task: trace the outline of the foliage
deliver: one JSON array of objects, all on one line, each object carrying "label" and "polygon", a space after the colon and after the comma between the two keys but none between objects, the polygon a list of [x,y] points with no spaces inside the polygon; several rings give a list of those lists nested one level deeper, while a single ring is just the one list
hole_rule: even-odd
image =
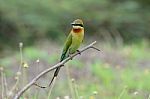
[{"label": "foliage", "polygon": [[75,1],[69,0],[41,0],[26,0],[28,1],[20,0],[14,0],[16,1],[8,0],[1,0],[0,3],[0,50],[4,46],[11,47],[15,45],[20,41],[25,42],[29,45],[33,43],[38,39],[41,39],[46,37],[57,40],[61,38],[64,34],[68,32],[69,24],[72,21],[77,18],[81,18],[85,21],[86,34],[93,37],[97,37],[98,39],[102,39],[107,40],[119,38],[123,39],[123,41],[128,42],[133,41],[144,38],[149,38],[150,36],[149,26],[150,21],[149,19],[150,15],[149,10],[150,9],[148,5],[150,0],[124,0],[126,1],[118,0],[73,0]]}]

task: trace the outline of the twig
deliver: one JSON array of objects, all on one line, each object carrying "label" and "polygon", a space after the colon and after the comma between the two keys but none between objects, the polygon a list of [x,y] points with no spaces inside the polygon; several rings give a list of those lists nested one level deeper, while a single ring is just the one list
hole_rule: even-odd
[{"label": "twig", "polygon": [[0,72],[1,76],[1,84],[2,86],[1,91],[2,89],[1,94],[1,98],[3,99],[4,97],[4,80],[3,71],[3,67],[0,67],[0,70],[1,74]]},{"label": "twig", "polygon": [[4,86],[6,97],[4,98],[8,99],[8,94],[7,96],[8,92],[8,89],[6,77],[6,74],[4,72],[3,76],[4,74]]},{"label": "twig", "polygon": [[[19,82],[21,82],[22,80],[22,83],[23,81],[22,86],[24,86],[24,81],[23,76],[21,79],[20,77],[22,74],[23,58],[23,44],[21,41],[19,44],[20,58],[20,65],[16,73],[15,79],[16,81],[14,85],[12,87],[9,92],[10,93],[14,92],[19,86]],[[8,99],[13,95],[10,95],[12,94],[8,95]]]},{"label": "twig", "polygon": [[[78,52],[72,55],[71,56],[71,57],[66,58],[66,59],[61,62],[60,62],[57,64],[45,70],[39,74],[34,78],[33,79],[32,81],[31,81],[18,92],[13,99],[19,99],[19,97],[33,85],[35,84],[37,80],[41,78],[42,76],[55,69],[58,67],[60,67],[64,66],[65,62],[66,63],[74,57],[78,55],[80,53]],[[81,49],[80,52],[81,53],[87,50],[88,49],[93,48],[93,45],[97,43],[96,42],[95,40],[94,42]]]},{"label": "twig", "polygon": [[124,88],[117,99],[122,99],[122,97],[127,90],[127,86],[124,87]]},{"label": "twig", "polygon": [[150,93],[148,96],[148,99],[150,99]]},{"label": "twig", "polygon": [[69,68],[70,67],[66,66],[66,70],[68,82],[70,88],[70,92],[72,99],[76,99],[75,98],[73,87],[70,75],[69,70]]},{"label": "twig", "polygon": [[77,88],[77,84],[75,83],[75,79],[72,79],[72,83],[74,88],[75,95],[75,99],[79,99],[78,89]]}]

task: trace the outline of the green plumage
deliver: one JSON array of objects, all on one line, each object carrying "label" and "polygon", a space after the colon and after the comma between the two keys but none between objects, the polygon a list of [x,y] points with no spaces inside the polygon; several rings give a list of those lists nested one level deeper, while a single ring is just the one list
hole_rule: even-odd
[{"label": "green plumage", "polygon": [[66,55],[69,48],[72,42],[72,37],[71,33],[70,33],[67,38],[65,43],[61,57],[60,61],[63,61],[67,56]]}]

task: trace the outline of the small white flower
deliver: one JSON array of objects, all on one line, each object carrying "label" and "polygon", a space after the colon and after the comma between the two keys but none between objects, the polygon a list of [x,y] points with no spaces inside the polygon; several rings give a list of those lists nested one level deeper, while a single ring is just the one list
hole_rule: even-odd
[{"label": "small white flower", "polygon": [[81,95],[79,99],[83,99],[83,95],[82,97]]},{"label": "small white flower", "polygon": [[19,44],[20,49],[22,46],[23,48],[23,43],[21,41]]},{"label": "small white flower", "polygon": [[137,95],[138,93],[138,91],[136,91],[135,90],[134,95]]},{"label": "small white flower", "polygon": [[69,96],[64,96],[64,99],[70,99]]},{"label": "small white flower", "polygon": [[26,63],[28,62],[23,62],[23,64],[22,64],[24,68],[28,68],[30,66]]},{"label": "small white flower", "polygon": [[76,80],[72,78],[71,80],[73,84],[75,81]]},{"label": "small white flower", "polygon": [[19,71],[15,74],[18,76],[22,75],[21,74],[21,72]]},{"label": "small white flower", "polygon": [[94,91],[93,94],[96,95],[99,93],[96,91]]},{"label": "small white flower", "polygon": [[0,67],[0,71],[3,71],[5,69],[2,67]]},{"label": "small white flower", "polygon": [[11,91],[7,93],[9,97],[10,96],[13,96],[13,92]]},{"label": "small white flower", "polygon": [[38,59],[35,61],[38,63],[41,61]]},{"label": "small white flower", "polygon": [[20,78],[17,76],[16,75],[14,79],[17,80]]}]

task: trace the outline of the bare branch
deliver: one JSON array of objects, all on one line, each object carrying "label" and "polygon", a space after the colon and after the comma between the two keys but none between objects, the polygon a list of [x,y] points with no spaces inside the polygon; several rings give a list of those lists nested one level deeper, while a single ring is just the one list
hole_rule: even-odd
[{"label": "bare branch", "polygon": [[78,52],[74,53],[76,54],[71,55],[71,57],[66,58],[66,59],[61,62],[60,62],[53,66],[45,70],[39,74],[34,78],[33,79],[32,81],[31,81],[25,86],[15,95],[14,99],[19,99],[22,94],[26,91],[33,85],[35,85],[37,80],[41,78],[42,76],[55,69],[59,67],[65,66],[63,65],[66,63],[74,57],[81,53],[87,50],[88,49],[92,48],[98,50],[100,49],[93,47],[93,45],[97,43],[96,42],[95,40],[94,42],[88,45],[80,50],[80,53]]},{"label": "bare branch", "polygon": [[93,46],[90,47],[98,51],[102,51],[101,50]]}]

